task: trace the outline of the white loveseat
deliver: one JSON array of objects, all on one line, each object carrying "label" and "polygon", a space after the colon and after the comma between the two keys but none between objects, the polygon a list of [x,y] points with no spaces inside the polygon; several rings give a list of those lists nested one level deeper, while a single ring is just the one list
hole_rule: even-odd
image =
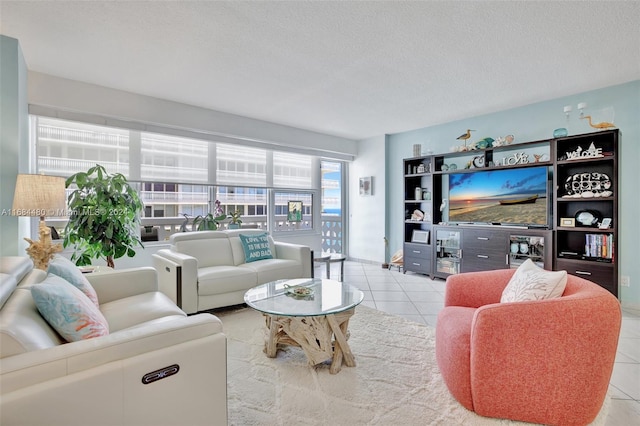
[{"label": "white loveseat", "polygon": [[30,288],[45,280],[46,272],[34,268],[31,259],[24,257],[2,257],[0,265],[0,425],[223,425],[227,424],[226,391],[226,339],[219,319],[209,313],[189,317],[158,289],[156,271],[151,267],[87,274],[88,279],[98,295],[100,310],[109,323],[109,335],[67,343],[54,331],[40,314],[33,300]]},{"label": "white loveseat", "polygon": [[244,303],[244,294],[247,290],[260,284],[280,279],[303,278],[312,276],[312,261],[310,248],[302,245],[274,241],[272,237],[268,236],[269,245],[273,258],[254,261],[247,263],[240,235],[253,236],[264,234],[264,230],[248,229],[190,232],[173,234],[170,238],[171,248],[159,250],[153,257],[154,265],[158,272],[161,290],[166,294],[187,313],[193,313],[211,309]]}]

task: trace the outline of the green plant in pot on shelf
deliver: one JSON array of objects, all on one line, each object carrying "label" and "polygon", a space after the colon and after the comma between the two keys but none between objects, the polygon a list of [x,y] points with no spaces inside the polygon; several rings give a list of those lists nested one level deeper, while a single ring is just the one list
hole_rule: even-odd
[{"label": "green plant in pot on shelf", "polygon": [[229,229],[239,229],[241,224],[242,224],[242,221],[240,217],[241,215],[240,211],[236,210],[227,216],[230,220],[229,225]]},{"label": "green plant in pot on shelf", "polygon": [[215,200],[215,207],[213,213],[209,213],[205,215],[199,215],[194,218],[192,228],[193,230],[202,231],[213,230],[217,230],[220,224],[220,221],[224,220],[228,217],[223,211],[220,204],[221,204],[219,200]]},{"label": "green plant in pot on shelf", "polygon": [[137,192],[128,182],[125,176],[119,173],[110,175],[103,166],[97,164],[86,172],[75,173],[64,182],[67,188],[74,184],[78,187],[72,191],[68,197],[69,220],[65,228],[63,246],[73,245],[74,252],[71,258],[78,266],[89,265],[93,259],[104,258],[108,266],[114,268],[114,260],[124,256],[135,257],[135,247],[143,247],[140,237],[140,217],[143,210],[143,204]]}]

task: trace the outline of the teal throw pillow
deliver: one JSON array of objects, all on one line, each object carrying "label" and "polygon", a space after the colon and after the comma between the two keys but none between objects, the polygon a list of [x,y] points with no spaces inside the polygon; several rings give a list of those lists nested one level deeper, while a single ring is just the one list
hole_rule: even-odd
[{"label": "teal throw pillow", "polygon": [[109,335],[109,326],[107,321],[101,312],[88,297],[77,288],[58,276],[49,275],[43,282],[30,286],[32,297],[39,312],[49,324],[68,342],[72,342],[102,336]]},{"label": "teal throw pillow", "polygon": [[49,273],[57,275],[76,287],[80,290],[98,307],[99,307],[98,295],[87,279],[77,266],[72,262],[66,258],[60,255],[56,255],[49,264],[48,271]]},{"label": "teal throw pillow", "polygon": [[241,234],[239,235],[243,248],[245,256],[245,262],[247,263],[264,259],[272,259],[273,257],[267,232],[262,234],[245,235]]}]

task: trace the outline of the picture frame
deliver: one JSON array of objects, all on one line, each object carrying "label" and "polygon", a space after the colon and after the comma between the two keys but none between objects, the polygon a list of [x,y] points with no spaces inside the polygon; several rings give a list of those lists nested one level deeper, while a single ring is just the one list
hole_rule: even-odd
[{"label": "picture frame", "polygon": [[414,243],[419,243],[428,244],[429,236],[429,231],[417,230],[413,230],[411,242]]},{"label": "picture frame", "polygon": [[612,223],[612,219],[610,218],[603,218],[603,219],[599,226],[599,229],[608,229],[610,228]]},{"label": "picture frame", "polygon": [[302,220],[303,209],[303,205],[302,201],[288,201],[287,217],[287,221],[292,222],[301,222]]},{"label": "picture frame", "polygon": [[372,179],[371,175],[366,177],[361,177],[359,180],[359,195],[362,196],[371,196],[372,194]]},{"label": "picture frame", "polygon": [[561,218],[560,221],[560,226],[565,227],[575,227],[575,218]]}]

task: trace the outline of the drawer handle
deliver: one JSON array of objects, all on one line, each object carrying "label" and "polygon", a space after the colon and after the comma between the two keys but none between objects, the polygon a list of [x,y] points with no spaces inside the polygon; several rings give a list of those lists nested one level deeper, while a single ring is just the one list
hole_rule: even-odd
[{"label": "drawer handle", "polygon": [[417,254],[421,254],[421,251],[419,250],[412,250],[413,253]]},{"label": "drawer handle", "polygon": [[591,276],[592,274],[590,272],[586,271],[582,271],[576,270],[576,274],[578,275],[582,275]]},{"label": "drawer handle", "polygon": [[487,241],[490,239],[487,237],[477,237],[478,240],[482,240]]},{"label": "drawer handle", "polygon": [[417,266],[422,266],[420,265],[422,264],[418,263],[413,262],[412,265]]},{"label": "drawer handle", "polygon": [[482,255],[478,254],[477,257],[480,258],[484,259],[488,259],[490,257],[487,255]]}]

